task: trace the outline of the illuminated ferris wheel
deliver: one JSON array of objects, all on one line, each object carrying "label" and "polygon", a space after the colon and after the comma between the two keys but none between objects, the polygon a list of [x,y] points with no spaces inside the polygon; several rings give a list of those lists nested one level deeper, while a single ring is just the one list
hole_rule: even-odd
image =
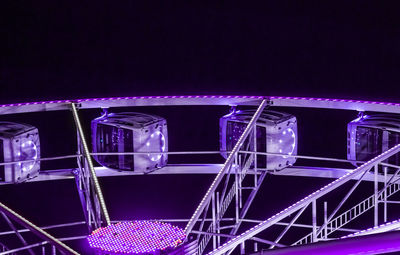
[{"label": "illuminated ferris wheel", "polygon": [[[50,235],[48,229],[69,227],[77,223],[39,227],[1,202],[0,209],[8,229],[0,232],[1,254],[81,254],[305,254],[329,254],[335,246],[335,254],[357,253],[370,254],[400,250],[398,230],[400,226],[396,209],[397,193],[400,189],[400,104],[366,101],[313,98],[246,96],[156,96],[152,97],[128,97],[49,101],[0,105],[1,118],[30,113],[44,114],[50,111],[70,111],[73,117],[77,143],[76,154],[53,157],[42,157],[41,152],[47,149],[39,140],[41,129],[30,124],[11,121],[0,121],[0,180],[3,185],[12,185],[25,182],[46,182],[64,179],[74,179],[83,212],[85,230],[70,237]],[[191,214],[184,219],[129,219],[120,222],[110,218],[98,177],[136,175],[177,174],[214,174],[214,178]],[[169,120],[163,116],[142,112],[147,107],[229,106],[231,110],[219,117],[219,151],[171,151],[168,133]],[[301,119],[290,110],[304,108],[354,112],[354,120],[343,124],[347,129],[347,159],[310,156],[299,154]],[[268,175],[295,177],[332,178],[332,181],[303,198],[258,219],[248,218],[248,212]],[[224,164],[169,164],[169,157],[188,155],[216,155],[222,155]],[[47,170],[41,168],[42,162],[75,159],[76,167]],[[91,120],[90,124],[82,122],[80,114],[91,109],[101,109],[102,114]],[[70,240],[84,239],[88,248],[82,252],[69,244]],[[360,188],[362,183],[373,183],[371,191]],[[302,159],[315,162],[309,166],[297,163]],[[354,166],[343,168],[334,167],[335,162]],[[330,162],[330,166],[315,166],[320,162]],[[328,205],[329,196],[335,196],[335,200]],[[185,228],[177,227],[177,222],[184,224]],[[279,189],[270,196],[279,196]],[[362,194],[361,198],[353,196],[358,192]]]}]

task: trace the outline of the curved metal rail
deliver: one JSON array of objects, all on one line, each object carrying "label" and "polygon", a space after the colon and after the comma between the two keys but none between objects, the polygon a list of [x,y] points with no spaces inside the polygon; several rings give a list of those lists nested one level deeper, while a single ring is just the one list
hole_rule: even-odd
[{"label": "curved metal rail", "polygon": [[[386,183],[387,178],[395,177],[395,175],[381,175],[368,173],[368,167],[379,165],[389,167],[398,168],[398,166],[389,165],[381,158],[387,158],[394,148],[384,156],[367,162],[362,166],[354,170],[348,169],[334,169],[331,175],[319,176],[331,178],[343,174],[343,176],[320,190],[311,194],[301,201],[287,208],[281,212],[238,236],[234,230],[231,235],[219,233],[218,223],[211,233],[207,230],[203,233],[209,241],[210,234],[218,238],[212,238],[217,240],[224,235],[232,240],[216,248],[212,254],[220,254],[226,252],[231,252],[233,248],[247,240],[251,240],[276,246],[282,246],[278,241],[274,242],[257,238],[255,234],[267,228],[272,224],[282,225],[288,228],[295,226],[312,228],[313,232],[306,236],[314,242],[339,229],[343,229],[348,215],[355,210],[359,212],[368,210],[374,207],[385,199],[399,190],[398,180],[393,179],[391,183]],[[0,105],[0,115],[30,112],[40,112],[60,110],[71,110],[71,105],[77,126],[78,135],[81,139],[82,154],[61,156],[38,159],[37,161],[68,159],[75,158],[83,163],[80,168],[72,169],[61,169],[54,171],[43,171],[36,180],[54,180],[50,178],[39,178],[59,174],[57,179],[71,178],[76,169],[83,169],[89,172],[93,182],[96,193],[104,218],[104,223],[109,224],[111,223],[97,180],[96,174],[103,176],[111,175],[112,170],[108,171],[103,168],[95,168],[89,159],[94,155],[106,155],[102,153],[92,154],[87,147],[77,113],[77,109],[84,109],[116,107],[149,106],[180,105],[243,105],[264,107],[269,106],[297,107],[314,108],[400,113],[400,104],[394,103],[353,100],[295,97],[253,96],[203,96],[177,96],[131,97],[103,98],[35,102]],[[333,217],[318,228],[315,220],[311,225],[295,223],[295,219],[288,222],[278,220],[291,213],[299,212],[311,204],[315,210],[316,199],[351,179],[356,179],[360,173],[365,173],[365,179],[375,183],[384,182],[386,192],[378,194],[377,189],[373,195],[337,217]],[[195,224],[200,222],[200,213],[212,199],[213,188],[218,182],[221,173],[225,174],[228,167],[226,163],[221,168],[215,164],[203,166],[214,169],[206,173],[216,173],[215,169],[219,168],[220,170],[216,178],[206,195],[195,212],[191,219],[186,219],[188,223],[186,230],[188,234]],[[293,167],[272,174],[308,176],[315,176],[316,169],[304,167]],[[51,243],[61,250],[68,248],[57,242],[65,239],[53,239],[41,232],[44,228],[34,229],[31,225],[32,231],[47,240],[40,245]],[[171,155],[200,154],[217,154],[221,151],[188,151],[184,152],[164,152]],[[313,160],[327,160],[333,162],[350,162],[347,160],[299,155],[295,157]],[[274,153],[263,153],[251,151],[242,151],[235,147],[231,156],[236,153],[256,155],[271,155]],[[31,162],[30,160],[11,162],[0,162],[0,166]],[[241,193],[241,188],[229,189],[227,202],[231,200],[232,190]],[[172,171],[158,170],[150,174],[175,173]],[[222,213],[220,221],[229,220],[235,221],[235,218],[222,218]],[[240,222],[251,222],[251,220],[240,217]],[[203,217],[203,221],[213,222],[212,218]],[[141,153],[133,152],[128,152],[123,155],[135,155]],[[107,153],[107,155],[121,155],[123,153]],[[363,210],[359,209],[361,203],[365,205]],[[233,157],[227,162],[233,165]],[[17,230],[18,234],[28,230]],[[330,169],[320,169],[326,173]],[[262,173],[252,173],[259,177]],[[17,232],[8,230],[8,234]],[[165,170],[174,166],[167,166]],[[188,168],[186,170],[178,173],[184,173]],[[349,229],[347,231],[357,231]],[[93,195],[88,193],[89,197]]]}]

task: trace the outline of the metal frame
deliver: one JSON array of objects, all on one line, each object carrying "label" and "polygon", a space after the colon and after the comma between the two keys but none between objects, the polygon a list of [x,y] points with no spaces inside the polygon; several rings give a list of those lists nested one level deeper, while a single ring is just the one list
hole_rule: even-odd
[{"label": "metal frame", "polygon": [[97,177],[91,157],[80,121],[75,103],[72,103],[71,106],[74,119],[77,128],[78,138],[78,154],[83,153],[84,158],[78,158],[79,171],[75,171],[77,187],[84,212],[85,218],[90,232],[102,226],[103,218],[106,225],[111,225],[108,212]]},{"label": "metal frame", "polygon": [[[320,189],[290,206],[280,212],[248,230],[217,248],[208,254],[222,254],[229,251],[250,238],[272,226],[276,223],[284,219],[307,206],[311,203],[316,203],[317,199],[318,199],[349,181],[354,177],[362,175],[374,168],[380,163],[399,152],[400,152],[400,144],[399,144],[365,163],[361,166],[357,168]],[[356,183],[356,184],[339,204],[339,205],[334,211],[329,218],[333,217],[337,211],[352,193],[359,182]],[[318,241],[316,237],[326,227],[327,223],[325,223],[319,230],[318,232],[313,231],[311,240],[314,242]],[[315,216],[315,210],[313,210],[313,219]],[[391,183],[388,183],[384,186],[386,187]],[[377,194],[377,189],[375,189],[375,194]],[[299,245],[303,243],[295,243]],[[363,180],[361,176],[360,181]],[[377,176],[377,171],[375,171],[375,172]],[[375,182],[377,184],[377,178]],[[377,206],[377,203],[373,204]]]},{"label": "metal frame", "polygon": [[[185,231],[187,235],[191,234],[195,225],[202,214],[206,217],[210,202],[213,197],[218,196],[218,200],[222,202],[218,204],[218,213],[216,213],[215,203],[212,203],[212,209],[213,221],[209,226],[205,233],[213,233],[217,231],[217,225],[219,229],[220,220],[224,215],[234,197],[235,197],[235,224],[239,224],[239,198],[241,200],[239,189],[244,178],[247,172],[254,160],[253,154],[248,157],[239,157],[238,152],[247,137],[254,128],[257,120],[267,104],[267,100],[263,100],[234,147],[232,151],[227,158],[223,166],[217,175],[185,228]],[[202,254],[208,243],[211,237],[210,235],[203,235],[205,236],[198,235],[197,239],[199,243],[198,253]],[[233,169],[235,171],[234,180],[229,189],[228,187],[230,176],[229,172]],[[219,185],[223,180],[225,176],[225,182],[223,186],[221,195],[215,193]],[[204,219],[200,224],[200,230],[201,232],[204,225]],[[214,248],[216,245],[216,239],[213,239]],[[243,165],[240,162],[242,158],[245,162]],[[234,168],[233,165],[239,166]]]},{"label": "metal frame", "polygon": [[[61,253],[66,254],[80,254],[75,251],[66,245],[58,239],[49,234],[42,229],[32,223],[5,205],[0,202],[0,211],[9,218],[30,230],[33,233],[40,238],[46,241],[46,243],[49,243],[58,249]],[[24,246],[26,246],[26,242],[24,240],[23,242]],[[18,231],[14,230],[15,233],[18,233]]]},{"label": "metal frame", "polygon": [[[271,249],[290,245],[307,244],[337,238],[336,232],[352,232],[354,236],[386,232],[399,228],[398,221],[378,226],[383,222],[388,222],[388,206],[400,202],[387,199],[400,190],[400,167],[386,164],[386,159],[400,151],[400,144],[355,169],[344,169],[301,166],[289,167],[277,172],[258,168],[255,160],[258,155],[270,155],[274,153],[259,153],[253,148],[239,149],[248,135],[256,142],[254,125],[259,115],[265,107],[275,106],[331,109],[400,113],[400,104],[396,103],[333,99],[291,97],[233,96],[162,96],[160,97],[129,97],[64,100],[0,105],[0,115],[30,112],[39,112],[71,109],[77,129],[78,149],[76,155],[47,158],[42,160],[55,160],[69,158],[77,158],[78,167],[74,169],[60,169],[44,172],[38,177],[29,181],[48,181],[75,178],[82,205],[85,221],[89,232],[101,226],[112,224],[107,209],[97,177],[102,176],[135,175],[131,172],[118,172],[102,167],[94,167],[91,158],[94,154],[89,151],[78,114],[78,109],[143,106],[186,105],[239,105],[258,106],[258,109],[224,164],[178,165],[170,165],[149,174],[218,174],[190,219],[168,219],[164,221],[178,221],[187,222],[186,233],[190,236],[196,237],[196,241],[190,243],[190,253],[202,254],[212,247],[210,254],[232,253],[236,247],[241,247],[236,252],[243,253],[249,250],[245,243],[250,240],[254,243],[255,251],[264,245]],[[319,177],[320,178],[337,178],[336,180],[299,201],[266,220],[254,220],[246,218],[246,214],[265,178],[268,173],[278,175]],[[78,254],[61,242],[85,237],[86,233],[82,236],[56,239],[44,231],[45,227],[39,228],[0,203],[0,211],[12,231],[2,232],[0,236],[14,234],[21,242],[23,247],[10,250],[2,245],[4,254],[27,250],[32,254],[34,248],[49,245],[51,250],[58,250],[65,253]],[[327,203],[320,198],[351,180],[357,180],[337,206],[328,211]],[[373,182],[372,195],[345,210],[344,205],[362,181]],[[346,224],[373,208],[374,216],[372,220],[374,228],[359,232],[355,229],[344,228]],[[280,242],[294,228],[308,228],[311,232],[293,244]],[[282,226],[283,230],[271,240],[255,236],[273,226]],[[28,245],[22,233],[30,232],[40,237],[43,242]],[[293,157],[334,162],[349,162],[349,160],[297,155]],[[187,151],[185,152],[166,152],[166,154],[215,154],[221,151]],[[242,223],[253,223],[255,226],[238,235]],[[297,223],[301,217],[309,212],[311,216],[308,223]],[[244,178],[253,180],[253,186],[244,188],[243,183]],[[28,229],[18,229],[9,219],[19,223]],[[323,203],[324,215],[316,214]],[[387,172],[388,168],[397,169],[394,174]],[[245,196],[244,189],[250,189],[251,193]],[[7,162],[0,165],[16,164],[20,162]],[[72,224],[61,224],[64,228]],[[136,154],[131,151],[124,154]],[[228,211],[229,206],[234,209]]]},{"label": "metal frame", "polygon": [[267,100],[270,106],[297,107],[332,109],[364,111],[370,111],[394,113],[399,113],[400,103],[383,102],[356,100],[340,99],[318,98],[296,97],[257,96],[239,96],[203,95],[197,95],[195,96],[153,96],[131,97],[97,98],[69,100],[61,100],[8,104],[0,105],[0,115],[30,112],[55,111],[58,110],[69,110],[71,103],[79,103],[81,109],[136,106],[153,106],[176,105],[229,105],[233,106],[240,105],[251,105],[256,106],[260,104],[262,100]]}]

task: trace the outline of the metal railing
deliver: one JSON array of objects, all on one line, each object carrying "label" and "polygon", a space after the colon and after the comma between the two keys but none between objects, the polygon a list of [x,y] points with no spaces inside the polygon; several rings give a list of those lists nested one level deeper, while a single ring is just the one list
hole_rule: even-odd
[{"label": "metal railing", "polygon": [[[316,235],[326,226],[326,222],[319,230],[317,229],[316,214],[316,203],[318,199],[327,194],[351,180],[355,177],[360,176],[362,177],[373,168],[375,169],[375,174],[376,178],[375,183],[375,192],[374,196],[377,197],[378,192],[377,185],[377,167],[379,163],[383,162],[392,156],[400,152],[400,144],[399,144],[370,160],[359,167],[332,182],[320,189],[314,192],[278,213],[279,214],[274,215],[257,225],[251,228],[210,252],[209,254],[222,254],[230,251],[238,245],[243,243],[256,235],[272,226],[307,206],[312,203],[313,207],[312,211],[313,241],[317,241]],[[355,189],[359,183],[358,181],[350,190],[335,209],[330,218],[335,214]],[[376,207],[377,203],[376,201],[374,206]]]}]

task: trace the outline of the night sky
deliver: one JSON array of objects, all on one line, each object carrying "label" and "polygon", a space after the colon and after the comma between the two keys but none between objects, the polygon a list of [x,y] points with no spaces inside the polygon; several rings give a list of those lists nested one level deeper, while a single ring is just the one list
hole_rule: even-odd
[{"label": "night sky", "polygon": [[[144,2],[134,1],[115,2],[111,1],[84,2],[34,1],[7,1],[0,4],[0,104],[41,100],[120,96],[165,95],[245,95],[298,96],[373,100],[399,102],[400,62],[400,21],[396,5],[366,1],[337,1],[322,4],[316,1],[251,3],[238,5],[220,1],[213,3]],[[115,178],[101,179],[112,219],[141,218],[189,218],[214,176],[186,176],[179,179],[174,176],[143,176],[132,178]],[[73,181],[59,181],[44,185],[26,184],[1,188],[0,199],[39,225],[84,220]],[[218,118],[228,112],[229,107],[171,107],[167,109],[145,108],[140,111],[159,114],[169,121],[170,150],[218,150]],[[321,110],[283,109],[299,117],[299,154],[345,158],[346,134],[346,123],[355,118],[356,112]],[[23,121],[40,128],[43,157],[74,153],[75,147],[73,120],[70,112],[53,112],[44,114],[30,114],[14,116],[1,116],[1,120]],[[306,195],[328,181],[305,178],[299,180],[288,177],[271,177],[257,199],[258,209],[249,212],[250,216],[265,218]],[[101,113],[97,110],[81,112],[87,133],[90,121]],[[277,181],[292,188],[280,192],[280,200],[267,195],[275,191]],[[205,162],[203,157],[189,159],[171,158],[172,162]],[[211,162],[223,162],[223,158],[215,156]],[[70,166],[71,162],[62,162],[60,168]],[[49,163],[47,169],[55,167]]]},{"label": "night sky", "polygon": [[396,100],[400,49],[400,40],[398,10],[389,4],[374,4],[370,1],[337,1],[323,5],[312,1],[305,3],[294,3],[278,2],[265,4],[232,5],[221,1],[211,4],[172,4],[149,2],[129,1],[124,4],[104,1],[77,3],[49,1],[46,3],[10,1],[2,4],[2,40],[0,69],[1,102],[9,102],[42,99],[130,95],[215,94],[245,94],[301,96]]}]

